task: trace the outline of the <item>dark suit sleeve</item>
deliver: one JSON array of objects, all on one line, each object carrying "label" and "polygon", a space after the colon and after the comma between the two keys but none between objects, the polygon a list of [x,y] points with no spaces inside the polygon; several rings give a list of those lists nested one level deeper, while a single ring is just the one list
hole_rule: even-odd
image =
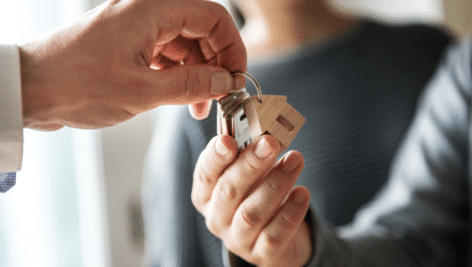
[{"label": "dark suit sleeve", "polygon": [[359,212],[353,225],[342,229],[333,230],[323,225],[313,217],[315,238],[315,256],[309,266],[467,266],[467,247],[463,243],[468,244],[469,185],[470,117],[471,75],[470,69],[472,45],[470,40],[459,46],[451,46],[445,54],[432,79],[428,84],[418,106],[417,112],[393,165],[389,181],[384,189],[373,202]]}]

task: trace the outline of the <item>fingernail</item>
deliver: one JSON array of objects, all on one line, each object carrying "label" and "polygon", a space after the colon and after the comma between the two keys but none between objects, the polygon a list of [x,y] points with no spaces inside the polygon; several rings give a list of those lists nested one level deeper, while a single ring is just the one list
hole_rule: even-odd
[{"label": "fingernail", "polygon": [[293,172],[301,163],[301,162],[298,156],[295,156],[291,153],[287,155],[283,162],[283,170],[286,172]]},{"label": "fingernail", "polygon": [[223,71],[218,71],[211,74],[211,94],[214,95],[219,95],[228,93],[232,88],[233,86],[233,78],[229,72]]},{"label": "fingernail", "polygon": [[215,150],[219,155],[224,157],[228,155],[230,152],[226,146],[224,144],[221,137],[219,137],[216,142],[215,145]]},{"label": "fingernail", "polygon": [[272,149],[270,145],[266,139],[265,138],[261,138],[258,142],[255,149],[255,154],[258,158],[262,159],[267,157],[272,153]]}]

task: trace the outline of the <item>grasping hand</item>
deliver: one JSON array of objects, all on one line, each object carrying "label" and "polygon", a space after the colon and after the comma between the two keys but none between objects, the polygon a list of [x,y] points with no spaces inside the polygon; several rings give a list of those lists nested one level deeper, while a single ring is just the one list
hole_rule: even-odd
[{"label": "grasping hand", "polygon": [[280,149],[278,141],[270,135],[263,135],[251,144],[238,155],[238,147],[236,141],[228,136],[220,136],[213,138],[199,157],[194,174],[192,193],[192,201],[197,210],[202,213],[205,218],[208,229],[221,240],[230,251],[249,262],[261,266],[303,266],[309,259],[311,252],[310,235],[304,221],[309,205],[310,193],[305,187],[293,187],[304,166],[303,156],[298,152],[294,151],[288,152],[277,164],[275,161]]},{"label": "grasping hand", "polygon": [[77,22],[57,30],[42,39],[20,46],[24,126],[36,129],[55,130],[65,126],[80,128],[99,128],[114,125],[160,105],[171,104],[195,104],[191,110],[193,117],[204,118],[209,114],[209,100],[244,86],[244,77],[231,78],[230,71],[246,71],[246,51],[238,31],[229,14],[220,4],[199,0],[114,0],[106,3],[89,12]]}]

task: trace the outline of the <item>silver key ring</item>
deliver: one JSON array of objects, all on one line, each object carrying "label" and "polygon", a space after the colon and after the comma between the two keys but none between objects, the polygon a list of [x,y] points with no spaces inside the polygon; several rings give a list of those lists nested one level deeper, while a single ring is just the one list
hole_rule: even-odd
[{"label": "silver key ring", "polygon": [[240,75],[244,76],[250,80],[255,86],[258,94],[259,102],[262,103],[262,91],[260,86],[256,79],[251,75],[249,73],[243,72],[233,72],[232,75]]}]

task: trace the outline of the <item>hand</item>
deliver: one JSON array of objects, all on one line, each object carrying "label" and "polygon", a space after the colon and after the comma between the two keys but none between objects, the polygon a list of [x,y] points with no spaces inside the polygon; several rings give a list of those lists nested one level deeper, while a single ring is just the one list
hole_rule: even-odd
[{"label": "hand", "polygon": [[247,261],[258,266],[302,266],[308,262],[311,252],[310,235],[304,221],[309,205],[310,193],[305,187],[293,187],[304,166],[303,156],[298,152],[294,151],[288,152],[277,164],[275,161],[280,149],[278,141],[270,135],[264,135],[248,146],[238,155],[238,147],[236,141],[228,136],[220,136],[213,138],[199,157],[194,174],[192,193],[192,200],[195,207],[205,218],[208,229],[221,240],[230,251]]},{"label": "hand", "polygon": [[227,11],[220,4],[199,0],[164,0],[160,1],[144,0],[114,0],[106,3],[89,12],[77,22],[59,29],[42,39],[20,46],[24,127],[53,131],[64,126],[80,128],[99,128],[113,125],[131,118],[140,113],[164,104],[194,104],[190,110],[196,118],[205,118],[209,112],[209,100],[219,97],[233,89],[241,89],[245,82],[243,77],[233,78],[229,72],[246,70],[246,51],[236,27]]}]

